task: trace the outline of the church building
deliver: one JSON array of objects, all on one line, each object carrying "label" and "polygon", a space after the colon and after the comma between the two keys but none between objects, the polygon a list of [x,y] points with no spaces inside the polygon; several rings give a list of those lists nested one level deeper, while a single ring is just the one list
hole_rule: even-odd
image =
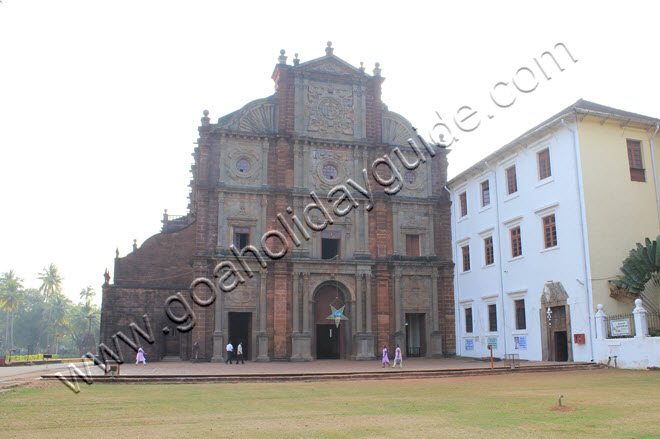
[{"label": "church building", "polygon": [[194,154],[189,211],[184,217],[164,214],[162,230],[124,257],[116,257],[112,283],[107,272],[103,291],[100,343],[116,351],[115,339],[127,355],[130,350],[117,334],[130,336],[139,327],[150,337],[137,337],[148,359],[190,359],[196,353],[201,361],[224,361],[226,343],[242,344],[247,359],[257,361],[334,359],[373,360],[380,356],[385,344],[392,353],[398,344],[406,357],[436,357],[455,354],[454,306],[449,193],[445,188],[448,150],[424,142],[407,119],[389,110],[381,100],[382,75],[378,62],[370,74],[336,57],[329,41],[322,57],[303,63],[296,57],[290,65],[283,50],[272,74],[276,93],[213,121],[204,110]]}]

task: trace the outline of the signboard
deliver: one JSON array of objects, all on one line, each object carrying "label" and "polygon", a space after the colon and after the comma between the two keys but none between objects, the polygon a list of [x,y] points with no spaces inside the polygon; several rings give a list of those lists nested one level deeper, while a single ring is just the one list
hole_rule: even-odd
[{"label": "signboard", "polygon": [[489,337],[487,340],[487,345],[490,345],[494,350],[497,349],[497,344],[498,340],[497,337]]},{"label": "signboard", "polygon": [[472,339],[465,339],[465,350],[468,351],[473,351],[474,349],[474,340]]},{"label": "signboard", "polygon": [[526,340],[526,336],[515,336],[514,339],[514,345],[516,350],[526,350],[527,346]]},{"label": "signboard", "polygon": [[629,336],[633,334],[631,332],[630,321],[627,317],[622,319],[610,319],[610,326],[611,336],[615,337],[618,336]]}]

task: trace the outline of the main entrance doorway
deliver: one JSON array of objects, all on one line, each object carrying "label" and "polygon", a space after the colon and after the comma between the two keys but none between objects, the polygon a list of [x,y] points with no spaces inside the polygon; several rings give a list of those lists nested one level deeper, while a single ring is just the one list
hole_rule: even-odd
[{"label": "main entrance doorway", "polygon": [[228,339],[234,346],[234,352],[235,354],[239,343],[242,343],[244,359],[249,360],[250,356],[249,342],[250,342],[252,333],[251,329],[252,317],[252,312],[229,312],[228,315],[229,330]]},{"label": "main entrance doorway", "polygon": [[349,310],[349,306],[346,302],[344,293],[341,285],[336,282],[329,282],[320,286],[316,291],[314,295],[314,328],[315,334],[313,340],[316,359],[343,359],[347,357],[346,354],[348,344],[347,337],[350,333],[349,320],[341,320],[338,328],[334,321],[326,318],[332,314],[331,306],[337,309],[344,307],[343,313],[347,316],[350,315]]},{"label": "main entrance doorway", "polygon": [[405,316],[406,346],[406,357],[422,357],[426,355],[425,316],[423,313],[406,313]]},{"label": "main entrance doorway", "polygon": [[339,335],[340,331],[334,324],[317,324],[316,331],[317,359],[340,359],[340,339]]},{"label": "main entrance doorway", "polygon": [[551,355],[551,361],[568,361],[568,346],[567,331],[566,310],[564,306],[551,307],[551,324],[549,328],[550,334],[549,339],[551,343],[550,349]]}]

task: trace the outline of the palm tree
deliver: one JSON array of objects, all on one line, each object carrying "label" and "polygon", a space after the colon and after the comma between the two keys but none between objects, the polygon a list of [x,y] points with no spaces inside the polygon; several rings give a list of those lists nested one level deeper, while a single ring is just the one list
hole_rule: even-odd
[{"label": "palm tree", "polygon": [[[24,296],[23,285],[20,283],[24,280],[16,277],[14,270],[10,270],[9,272],[3,273],[0,279],[0,306],[7,314],[6,336],[5,339],[8,343],[6,348],[10,349],[14,347],[14,333],[13,329],[14,319],[14,313],[24,301]],[[9,317],[11,313],[11,324],[9,324]]]},{"label": "palm tree", "polygon": [[80,296],[81,299],[84,299],[86,306],[89,306],[90,303],[92,298],[96,295],[96,293],[91,286],[87,286],[81,291]]},{"label": "palm tree", "polygon": [[[47,302],[52,296],[60,293],[61,291],[63,278],[59,275],[57,267],[52,263],[38,275],[38,279],[42,281],[42,284],[38,291],[43,294]],[[46,327],[47,327],[46,341],[46,345],[50,347],[49,338],[50,328],[52,313],[52,306],[49,310],[49,314]]]}]

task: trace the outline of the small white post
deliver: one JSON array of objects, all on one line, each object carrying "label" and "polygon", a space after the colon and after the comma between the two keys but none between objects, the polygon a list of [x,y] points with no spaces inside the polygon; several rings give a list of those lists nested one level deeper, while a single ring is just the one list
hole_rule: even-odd
[{"label": "small white post", "polygon": [[633,311],[634,320],[635,324],[636,337],[644,337],[648,336],[647,311],[643,308],[641,299],[635,299],[635,308]]},{"label": "small white post", "polygon": [[596,339],[607,339],[607,315],[603,311],[603,305],[598,303],[597,307],[598,311],[595,315],[596,335]]}]

